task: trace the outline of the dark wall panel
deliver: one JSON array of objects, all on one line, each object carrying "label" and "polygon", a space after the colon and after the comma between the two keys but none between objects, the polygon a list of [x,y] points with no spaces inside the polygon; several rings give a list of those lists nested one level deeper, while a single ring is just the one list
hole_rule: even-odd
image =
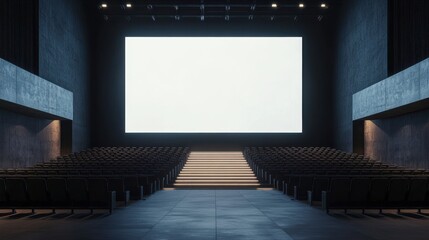
[{"label": "dark wall panel", "polygon": [[37,74],[38,70],[38,8],[38,0],[2,0],[0,3],[0,57],[12,63],[33,73]]},{"label": "dark wall panel", "polygon": [[388,15],[387,17],[388,4],[387,0],[351,0],[349,1],[344,1],[341,9],[340,9],[337,23],[338,31],[336,42],[337,46],[335,70],[334,94],[335,142],[334,146],[340,149],[348,151],[352,151],[353,143],[353,137],[352,132],[353,128],[352,115],[352,95],[357,92],[369,86],[386,78],[388,65]]},{"label": "dark wall panel", "polygon": [[422,168],[429,169],[429,152],[428,148],[429,144],[429,110],[425,110],[392,118],[379,120],[367,121],[365,123],[365,154],[375,159],[394,164],[414,168]]},{"label": "dark wall panel", "polygon": [[429,25],[429,1],[425,0],[389,0],[389,45],[390,49],[389,56],[389,74],[392,75],[405,69],[429,57],[429,33],[428,29]]},{"label": "dark wall panel", "polygon": [[48,160],[57,157],[60,153],[60,123],[56,120],[54,121],[35,118],[30,117],[0,109],[0,168],[10,168],[27,167],[39,162]]},{"label": "dark wall panel", "polygon": [[90,141],[90,99],[89,97],[91,73],[90,19],[88,17],[87,10],[83,1],[66,0],[62,1],[54,0],[39,0],[39,19],[40,23],[39,40],[39,71],[41,77],[73,92],[74,96],[74,118],[72,127],[73,151],[77,151],[89,147]]},{"label": "dark wall panel", "polygon": [[[315,20],[305,22],[269,21],[253,22],[236,20],[228,22],[216,20],[212,22],[161,20],[155,22],[132,19],[131,21],[122,20],[110,21],[104,21],[99,29],[97,40],[97,76],[94,86],[93,133],[95,146],[128,145],[186,145],[202,149],[221,149],[230,148],[235,149],[245,145],[308,145],[331,146],[331,129],[332,117],[331,107],[331,57],[333,45],[330,38],[331,34],[328,21],[319,22]],[[304,134],[299,134],[124,134],[125,122],[125,79],[125,40],[125,36],[304,36],[304,44],[303,123]],[[151,91],[151,89],[142,89],[142,95],[146,91]]]}]

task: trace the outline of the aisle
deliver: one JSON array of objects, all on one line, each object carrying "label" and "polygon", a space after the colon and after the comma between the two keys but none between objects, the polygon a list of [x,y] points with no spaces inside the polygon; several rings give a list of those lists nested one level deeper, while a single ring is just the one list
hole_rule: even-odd
[{"label": "aisle", "polygon": [[[112,239],[130,239],[157,240],[161,239],[188,240],[223,239],[228,240],[241,239],[274,240],[278,239],[311,240],[345,239],[349,240],[386,239],[392,240],[399,239],[427,239],[427,230],[429,226],[429,217],[406,214],[401,216],[393,214],[381,215],[375,214],[367,216],[358,213],[346,215],[340,211],[332,215],[328,215],[320,209],[309,206],[302,202],[293,201],[278,191],[270,190],[166,190],[157,192],[145,201],[134,202],[128,208],[119,208],[111,216],[101,213],[90,216],[84,210],[72,216],[60,212],[55,215],[42,214],[39,210],[36,215],[29,215],[22,212],[12,217],[6,217],[0,214],[0,239],[29,239],[33,240],[58,239],[64,240],[75,239],[107,240]],[[9,229],[6,233],[1,229]]]}]

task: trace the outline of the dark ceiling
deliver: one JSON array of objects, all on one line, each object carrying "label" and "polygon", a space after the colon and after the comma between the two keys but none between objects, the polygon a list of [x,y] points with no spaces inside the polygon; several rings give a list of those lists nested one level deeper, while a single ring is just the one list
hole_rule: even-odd
[{"label": "dark ceiling", "polygon": [[[273,20],[285,18],[297,20],[297,18],[311,18],[320,21],[331,12],[335,5],[333,0],[304,0],[300,1],[292,0],[275,0],[271,1],[263,0],[180,0],[144,0],[128,0],[99,0],[101,1],[94,0],[93,6],[105,20],[118,18],[130,20],[133,19],[149,19],[155,21],[159,19],[169,19],[177,21],[184,19],[194,19],[199,21],[203,21],[207,19],[218,19],[223,21],[227,21],[235,19],[245,19],[249,20],[258,19],[262,19]],[[300,4],[304,4],[304,6],[300,8]]]}]

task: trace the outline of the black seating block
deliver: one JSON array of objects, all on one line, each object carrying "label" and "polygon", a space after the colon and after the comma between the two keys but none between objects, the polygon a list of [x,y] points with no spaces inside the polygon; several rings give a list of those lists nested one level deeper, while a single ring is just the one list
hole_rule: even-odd
[{"label": "black seating block", "polygon": [[67,179],[67,188],[68,192],[73,208],[87,208],[89,204],[89,200],[87,183],[86,179],[82,178],[69,178],[71,179]]},{"label": "black seating block", "polygon": [[69,207],[71,204],[70,200],[68,196],[67,189],[66,179],[62,178],[48,178],[46,181],[47,186],[47,190],[50,200],[50,205],[54,208]]},{"label": "black seating block", "polygon": [[130,191],[130,198],[133,200],[142,200],[143,198],[143,188],[139,183],[138,177],[136,176],[126,176],[128,177],[124,177],[124,181],[125,189],[126,191]]},{"label": "black seating block", "polygon": [[332,178],[330,184],[330,188],[329,192],[322,192],[322,205],[325,209],[336,208],[343,208],[345,209],[349,207],[349,197],[351,180],[348,178]]},{"label": "black seating block", "polygon": [[313,183],[313,179],[315,179],[311,176],[301,176],[299,180],[299,182],[295,189],[294,194],[294,198],[298,200],[306,200],[307,198],[307,191],[311,190]]},{"label": "black seating block", "polygon": [[429,204],[425,204],[426,196],[428,192],[428,179],[424,178],[415,178],[410,180],[409,192],[407,198],[407,206],[421,208],[426,206],[428,208]]},{"label": "black seating block", "polygon": [[96,208],[109,209],[110,211],[111,212],[115,206],[116,200],[116,192],[112,191],[109,191],[108,182],[106,179],[102,178],[89,178],[88,180],[87,178],[88,190],[89,208],[93,209]]},{"label": "black seating block", "polygon": [[392,207],[398,207],[405,206],[405,201],[407,200],[407,196],[409,189],[409,179],[399,178],[398,178],[391,179],[390,184],[387,200],[387,206]]},{"label": "black seating block", "polygon": [[46,181],[44,178],[29,178],[26,180],[27,184],[27,190],[29,201],[29,205],[32,207],[45,207],[50,205],[49,197],[48,195]]},{"label": "black seating block", "polygon": [[312,189],[312,200],[315,201],[321,201],[322,197],[322,191],[328,191],[329,187],[329,183],[330,181],[328,177],[318,177],[314,179]]},{"label": "black seating block", "polygon": [[119,178],[109,178],[107,179],[108,183],[109,191],[116,191],[117,201],[125,201],[125,204],[127,204],[129,200],[129,191],[125,191],[125,187],[123,178]]},{"label": "black seating block", "polygon": [[386,178],[376,178],[371,180],[371,187],[369,195],[368,202],[369,206],[375,208],[381,208],[385,205],[389,188],[390,179]]},{"label": "black seating block", "polygon": [[368,195],[370,190],[371,179],[367,178],[354,178],[351,180],[350,197],[350,207],[361,208],[365,208],[367,204]]},{"label": "black seating block", "polygon": [[26,186],[25,180],[21,178],[6,178],[5,180],[6,190],[8,198],[8,205],[12,207],[13,208],[22,207],[26,207],[28,203],[28,200]]},{"label": "black seating block", "polygon": [[5,181],[4,179],[0,179],[0,207],[6,207],[8,202],[7,199],[7,195],[5,185]]}]

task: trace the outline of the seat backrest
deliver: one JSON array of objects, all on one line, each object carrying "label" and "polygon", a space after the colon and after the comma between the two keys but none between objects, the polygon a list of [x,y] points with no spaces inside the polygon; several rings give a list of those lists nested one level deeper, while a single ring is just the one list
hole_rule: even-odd
[{"label": "seat backrest", "polygon": [[4,179],[0,179],[0,205],[5,204],[7,201],[7,197],[5,185],[5,181]]},{"label": "seat backrest", "polygon": [[395,179],[391,179],[389,189],[388,196],[387,200],[390,202],[401,202],[406,200],[407,198],[408,191],[409,187],[409,179],[399,178],[393,178]]},{"label": "seat backrest", "polygon": [[390,182],[388,178],[373,178],[371,182],[371,187],[369,197],[369,201],[372,202],[381,202],[385,201],[387,196],[389,185]]},{"label": "seat backrest", "polygon": [[305,176],[307,177],[302,177],[300,178],[299,187],[304,190],[310,190],[312,189],[313,181],[314,178],[309,176]]},{"label": "seat backrest", "polygon": [[6,190],[8,197],[9,202],[12,204],[19,204],[24,203],[27,201],[27,197],[25,180],[20,178],[6,178],[5,180]]},{"label": "seat backrest", "polygon": [[68,200],[67,188],[66,181],[64,178],[49,178],[46,180],[48,195],[49,193],[50,200],[54,203],[60,203],[67,202]]},{"label": "seat backrest", "polygon": [[27,189],[29,200],[35,202],[48,202],[47,187],[45,179],[41,178],[29,178],[26,180],[27,184]]},{"label": "seat backrest", "polygon": [[103,202],[107,200],[109,188],[108,190],[108,183],[106,179],[102,178],[89,178],[87,179],[88,187],[88,191],[89,201],[92,202]]},{"label": "seat backrest", "polygon": [[88,192],[87,183],[86,179],[82,178],[69,178],[71,179],[67,179],[67,188],[69,196],[72,202],[83,202],[88,201]]},{"label": "seat backrest", "polygon": [[128,176],[129,177],[124,177],[124,182],[125,190],[129,190],[130,192],[134,192],[138,190],[139,184],[138,177]]},{"label": "seat backrest", "polygon": [[349,199],[350,185],[351,182],[349,178],[332,178],[330,184],[330,197],[331,201],[341,201],[341,202],[350,200]]},{"label": "seat backrest", "polygon": [[327,177],[316,177],[313,182],[313,186],[312,191],[315,192],[327,191],[329,188],[329,178]]},{"label": "seat backrest", "polygon": [[367,200],[370,188],[371,179],[367,178],[353,178],[351,181],[350,200],[350,201],[355,202],[363,202]]},{"label": "seat backrest", "polygon": [[109,191],[116,191],[118,195],[120,193],[121,193],[125,191],[124,180],[121,178],[109,178],[107,179],[108,183]]},{"label": "seat backrest", "polygon": [[415,178],[410,180],[410,184],[408,197],[407,201],[412,202],[421,202],[425,201],[428,190],[428,179],[424,178]]}]

